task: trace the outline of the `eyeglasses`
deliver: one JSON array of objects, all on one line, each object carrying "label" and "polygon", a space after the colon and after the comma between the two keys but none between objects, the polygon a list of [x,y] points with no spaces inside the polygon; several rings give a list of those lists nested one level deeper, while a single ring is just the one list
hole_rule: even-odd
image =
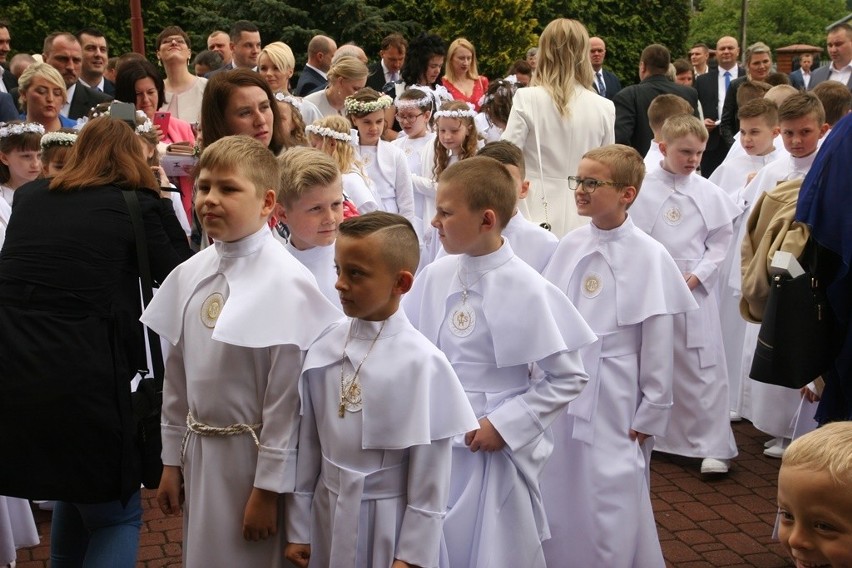
[{"label": "eyeglasses", "polygon": [[173,43],[179,45],[185,45],[187,41],[181,37],[168,37],[170,38],[165,38],[161,41],[160,45],[167,45]]},{"label": "eyeglasses", "polygon": [[600,187],[610,185],[616,187],[621,187],[627,184],[611,181],[599,180],[592,178],[580,178],[576,176],[568,176],[568,186],[570,190],[575,191],[582,185],[584,193],[592,194]]},{"label": "eyeglasses", "polygon": [[396,113],[396,118],[398,122],[403,123],[410,123],[415,121],[419,117],[424,115],[426,113],[421,113],[414,115],[408,115],[404,116]]}]

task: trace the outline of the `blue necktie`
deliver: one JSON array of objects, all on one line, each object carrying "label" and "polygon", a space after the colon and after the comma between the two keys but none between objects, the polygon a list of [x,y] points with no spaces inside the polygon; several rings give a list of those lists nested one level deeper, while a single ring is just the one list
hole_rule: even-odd
[{"label": "blue necktie", "polygon": [[725,71],[724,75],[725,83],[725,91],[727,92],[731,82],[731,74],[729,71]]},{"label": "blue necktie", "polygon": [[606,90],[604,82],[602,78],[602,72],[598,71],[596,74],[597,82],[597,88],[600,95],[606,97]]}]

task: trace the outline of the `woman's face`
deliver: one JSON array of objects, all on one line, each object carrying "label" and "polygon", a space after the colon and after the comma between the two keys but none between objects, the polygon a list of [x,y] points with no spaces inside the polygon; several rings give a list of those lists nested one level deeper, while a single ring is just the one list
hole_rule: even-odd
[{"label": "woman's face", "polygon": [[343,97],[348,97],[354,95],[356,92],[365,87],[366,83],[366,77],[358,79],[347,79],[339,76],[336,83],[336,89],[339,95]]},{"label": "woman's face", "polygon": [[264,90],[256,86],[237,87],[231,95],[225,110],[225,121],[230,135],[237,135],[241,134],[250,136],[260,141],[267,147],[271,141],[273,132],[274,118],[270,100]]},{"label": "woman's face", "polygon": [[137,110],[143,111],[149,118],[153,119],[154,112],[159,108],[158,91],[155,83],[153,79],[149,77],[144,78],[137,80],[134,87],[135,91],[136,101],[135,101]]},{"label": "woman's face", "polygon": [[38,122],[55,119],[59,114],[61,108],[65,101],[65,97],[62,88],[43,77],[35,76],[32,80],[24,95],[26,101],[27,115],[27,120]]},{"label": "woman's face", "polygon": [[424,85],[431,85],[437,82],[439,76],[445,60],[445,56],[441,55],[433,55],[429,60],[427,66],[421,79],[420,83]]},{"label": "woman's face", "polygon": [[770,55],[767,53],[754,53],[751,57],[748,63],[748,72],[752,80],[765,81],[771,71],[772,61]]},{"label": "woman's face", "polygon": [[293,69],[279,69],[272,60],[266,53],[262,53],[258,60],[258,70],[260,74],[267,82],[273,92],[289,92],[288,83],[293,73]]},{"label": "woman's face", "polygon": [[189,61],[191,55],[191,51],[187,45],[185,40],[180,34],[175,34],[164,38],[161,42],[157,52],[158,59],[164,62],[175,60],[185,62]]},{"label": "woman's face", "polygon": [[473,59],[473,55],[472,51],[464,47],[458,47],[454,52],[451,59],[450,64],[456,77],[466,77],[471,67]]}]

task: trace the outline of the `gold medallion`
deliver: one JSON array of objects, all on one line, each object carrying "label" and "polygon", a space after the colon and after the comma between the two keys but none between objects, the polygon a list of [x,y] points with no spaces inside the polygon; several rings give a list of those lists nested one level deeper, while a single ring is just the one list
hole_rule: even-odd
[{"label": "gold medallion", "polygon": [[203,303],[201,309],[201,322],[207,327],[213,329],[225,303],[225,299],[221,293],[216,292],[207,297]]},{"label": "gold medallion", "polygon": [[664,214],[665,221],[670,225],[674,226],[679,224],[682,220],[682,214],[679,208],[673,206],[666,210]]},{"label": "gold medallion", "polygon": [[460,302],[451,312],[451,316],[448,323],[451,332],[458,337],[467,337],[473,332],[476,322],[475,312],[464,302]]},{"label": "gold medallion", "polygon": [[588,298],[593,298],[600,294],[603,284],[601,277],[598,274],[590,273],[585,278],[583,282],[583,287],[582,294]]}]

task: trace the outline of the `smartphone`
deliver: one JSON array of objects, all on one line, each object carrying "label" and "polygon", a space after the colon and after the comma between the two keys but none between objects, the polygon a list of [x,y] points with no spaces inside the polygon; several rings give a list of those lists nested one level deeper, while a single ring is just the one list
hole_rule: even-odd
[{"label": "smartphone", "polygon": [[135,104],[117,102],[113,102],[110,106],[109,113],[112,118],[116,118],[127,122],[135,131],[136,125]]},{"label": "smartphone", "polygon": [[154,125],[159,126],[162,133],[166,135],[168,131],[170,120],[170,113],[168,112],[156,111],[154,115],[153,121]]}]

